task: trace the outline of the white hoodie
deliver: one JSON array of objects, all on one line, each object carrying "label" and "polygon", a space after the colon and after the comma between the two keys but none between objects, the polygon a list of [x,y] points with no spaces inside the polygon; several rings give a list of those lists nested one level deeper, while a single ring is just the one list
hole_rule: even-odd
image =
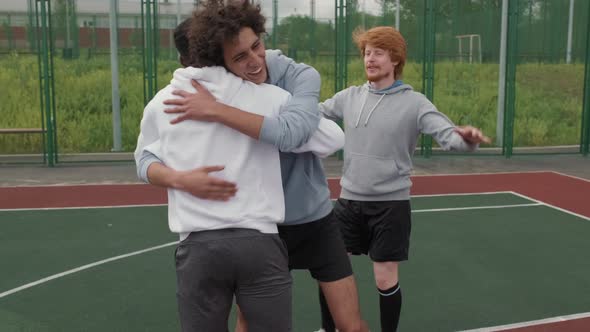
[{"label": "white hoodie", "polygon": [[[178,171],[189,170],[207,165],[225,165],[225,170],[212,175],[237,183],[238,189],[237,195],[227,202],[204,200],[180,190],[168,189],[168,210],[170,231],[179,233],[182,241],[190,232],[228,228],[244,228],[255,229],[265,233],[277,233],[276,224],[284,221],[284,200],[281,181],[279,157],[276,147],[253,139],[221,124],[208,122],[186,121],[173,125],[169,121],[179,115],[162,112],[169,107],[163,104],[163,100],[176,98],[171,91],[178,89],[195,92],[189,81],[196,79],[222,103],[250,112],[266,116],[276,116],[282,105],[288,102],[291,94],[275,86],[266,84],[257,85],[239,78],[220,67],[196,68],[189,67],[175,70],[170,84],[158,92],[145,108],[135,155],[136,163],[146,151],[151,152],[168,166]],[[344,133],[334,122],[324,119],[311,139],[296,151],[311,151],[319,155],[328,155],[342,148],[344,144]]]},{"label": "white hoodie", "polygon": [[263,233],[277,233],[276,224],[284,221],[284,203],[278,150],[271,145],[259,142],[230,128],[218,123],[195,121],[185,121],[173,125],[169,122],[179,115],[166,113],[162,110],[170,107],[163,104],[164,100],[178,98],[171,93],[178,88],[187,91],[195,91],[191,84],[191,79],[196,79],[214,95],[216,99],[228,105],[253,113],[268,116],[278,113],[281,106],[289,100],[290,94],[277,87],[264,84],[259,85],[239,79],[221,67],[197,68],[188,67],[176,70],[170,84],[158,92],[145,108],[135,156],[137,161],[145,149],[160,158],[167,166],[179,171],[189,170],[208,165],[225,165],[225,169],[213,175],[237,183],[238,189],[236,196],[225,202],[200,199],[184,191],[168,188],[168,214],[170,231],[179,233],[182,240],[191,232],[229,228],[245,228],[258,230]]}]

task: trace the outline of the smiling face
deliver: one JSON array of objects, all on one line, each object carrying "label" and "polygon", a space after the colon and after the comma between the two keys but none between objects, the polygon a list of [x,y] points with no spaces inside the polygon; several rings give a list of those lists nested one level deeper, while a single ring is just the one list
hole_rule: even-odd
[{"label": "smiling face", "polygon": [[394,75],[395,67],[398,63],[396,62],[392,62],[388,51],[368,44],[365,48],[364,53],[365,72],[368,80],[374,83],[388,83],[393,84],[395,79]]},{"label": "smiling face", "polygon": [[267,71],[265,57],[265,49],[264,44],[260,37],[254,33],[252,29],[248,27],[244,27],[234,39],[226,41],[223,46],[223,53],[224,63],[228,70],[245,80],[258,84],[265,82],[267,78]]},{"label": "smiling face", "polygon": [[373,28],[367,31],[360,29],[355,30],[353,34],[353,39],[360,51],[365,65],[365,72],[368,80],[372,83],[374,87],[386,87],[395,81],[401,79],[406,59],[407,47],[405,40],[401,34],[395,28],[383,26]]}]

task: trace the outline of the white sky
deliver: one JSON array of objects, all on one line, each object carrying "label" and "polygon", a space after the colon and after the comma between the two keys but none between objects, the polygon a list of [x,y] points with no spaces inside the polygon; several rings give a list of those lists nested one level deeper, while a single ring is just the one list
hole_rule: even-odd
[{"label": "white sky", "polygon": [[[278,17],[282,18],[293,14],[310,15],[310,10],[311,0],[278,0]],[[334,13],[337,0],[315,0],[316,6],[316,18],[325,21],[334,19]],[[78,11],[83,12],[85,8],[94,11],[99,12],[104,11],[108,13],[109,0],[76,0]],[[0,12],[27,12],[27,0],[0,0]],[[359,0],[359,6],[362,11],[373,13],[380,13],[380,5],[374,0]],[[140,12],[139,0],[119,0],[121,12],[127,12],[130,7],[133,11],[135,7],[134,3],[137,3],[137,11]],[[273,0],[256,0],[262,5],[265,16],[272,22],[272,8]],[[174,4],[176,4],[178,0],[167,0],[171,4],[159,6],[163,9],[167,7],[173,12],[175,12]],[[190,8],[190,4],[195,2],[192,0],[181,0],[184,8]],[[183,16],[189,14],[182,12]],[[160,0],[161,4],[165,0]]]}]

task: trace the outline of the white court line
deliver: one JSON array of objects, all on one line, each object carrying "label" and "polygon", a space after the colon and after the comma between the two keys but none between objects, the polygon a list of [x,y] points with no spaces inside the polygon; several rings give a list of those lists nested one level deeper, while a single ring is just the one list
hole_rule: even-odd
[{"label": "white court line", "polygon": [[562,176],[571,178],[579,180],[586,182],[590,182],[590,180],[581,177],[570,175],[568,174],[555,171],[553,171],[551,172]]},{"label": "white court line", "polygon": [[[31,184],[22,185],[4,186],[0,187],[0,191],[3,188],[33,188],[38,187],[42,188],[57,187],[76,187],[99,186],[140,186],[151,185],[146,183],[141,182],[117,183],[73,183],[39,184],[41,185]],[[516,171],[494,172],[468,173],[459,173],[437,174],[428,174],[410,175],[413,177],[442,176],[458,176],[481,175],[508,174],[513,174],[544,173],[549,172],[558,173],[550,170],[541,170],[539,171]],[[327,179],[332,180],[340,180],[341,177],[327,177]]]},{"label": "white court line", "polygon": [[5,209],[0,209],[0,212],[21,211],[38,211],[61,210],[73,210],[82,209],[80,210],[87,209],[100,209],[123,208],[145,207],[162,206],[167,206],[167,204],[140,204],[136,205],[125,205],[103,206],[94,206],[72,207],[60,207],[38,208],[27,208]]},{"label": "white court line", "polygon": [[[460,332],[490,332],[507,330],[538,325],[554,323],[585,318],[590,317],[590,311],[585,313],[582,313],[562,316],[558,316],[544,319],[530,321],[511,324],[481,328],[459,331]],[[590,218],[558,207],[532,198],[517,192],[510,192],[513,194],[522,198],[537,202],[540,205],[546,206],[577,217],[590,221]]]},{"label": "white court line", "polygon": [[590,312],[585,312],[587,313],[582,313],[562,316],[558,316],[550,318],[543,319],[530,321],[511,324],[489,327],[481,328],[466,330],[458,331],[461,332],[489,332],[500,331],[525,327],[529,327],[537,325],[553,323],[579,319],[586,318],[590,317]]},{"label": "white court line", "polygon": [[4,292],[0,293],[0,298],[10,295],[15,293],[53,280],[94,267],[100,265],[125,258],[141,254],[166,247],[178,244],[178,241],[168,243],[133,252],[117,256],[102,260],[78,267],[73,269],[49,276],[27,284],[9,290]]},{"label": "white court line", "polygon": [[435,197],[456,196],[471,196],[484,195],[505,194],[513,194],[513,192],[511,191],[497,191],[493,192],[477,192],[459,193],[455,193],[435,194],[413,195],[410,196],[412,197]]},{"label": "white court line", "polygon": [[524,207],[539,206],[544,205],[541,203],[529,203],[525,204],[502,205],[490,206],[475,206],[471,207],[451,208],[429,209],[416,210],[412,210],[411,213],[434,212],[457,211],[462,210],[470,210],[493,209],[505,208]]},{"label": "white court line", "polygon": [[546,206],[574,216],[581,218],[585,220],[590,221],[590,217],[586,216],[567,210],[548,203],[535,199],[519,193],[517,192],[512,192],[513,194],[518,196],[541,204]]},{"label": "white court line", "polygon": [[[485,175],[500,175],[523,174],[547,173],[555,172],[550,170],[540,170],[536,171],[516,171],[494,172],[468,173],[459,173],[425,174],[421,174],[411,175],[411,177],[428,177],[451,176],[462,176]],[[329,177],[326,179],[333,180],[340,180],[341,177]]]}]

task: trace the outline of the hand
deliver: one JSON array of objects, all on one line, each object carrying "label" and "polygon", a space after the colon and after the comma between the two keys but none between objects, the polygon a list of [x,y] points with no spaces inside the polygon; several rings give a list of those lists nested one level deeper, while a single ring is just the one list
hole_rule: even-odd
[{"label": "hand", "polygon": [[177,106],[163,111],[170,114],[181,114],[169,123],[174,124],[187,120],[210,121],[214,121],[214,117],[216,113],[215,109],[218,103],[213,95],[209,91],[194,80],[190,82],[197,91],[196,93],[191,93],[181,90],[176,90],[172,92],[175,95],[182,97],[183,98],[165,100],[164,105],[175,105]]},{"label": "hand", "polygon": [[235,183],[229,182],[212,176],[208,173],[224,170],[224,166],[207,166],[188,171],[178,171],[175,187],[177,189],[183,190],[199,198],[204,199],[222,201],[227,201],[237,193],[237,187]]},{"label": "hand", "polygon": [[454,129],[465,141],[471,144],[478,144],[483,142],[483,143],[491,144],[491,139],[483,134],[480,129],[470,126],[459,126]]}]

